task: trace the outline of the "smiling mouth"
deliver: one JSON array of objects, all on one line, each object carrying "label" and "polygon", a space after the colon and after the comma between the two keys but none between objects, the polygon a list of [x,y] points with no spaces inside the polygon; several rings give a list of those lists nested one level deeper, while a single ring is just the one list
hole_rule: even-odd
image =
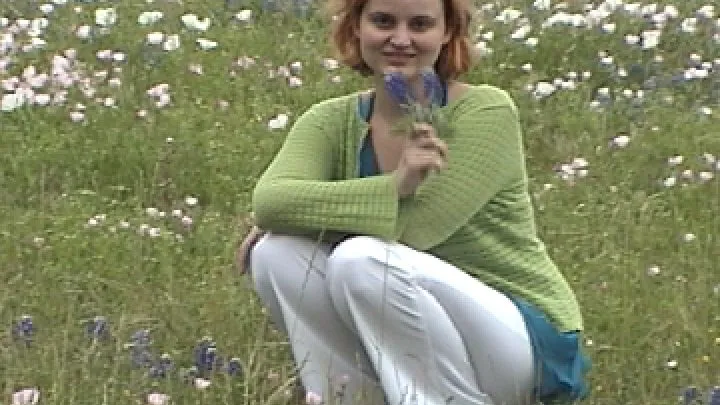
[{"label": "smiling mouth", "polygon": [[408,59],[413,57],[414,55],[409,54],[393,53],[385,53],[384,55],[389,58],[402,59]]}]

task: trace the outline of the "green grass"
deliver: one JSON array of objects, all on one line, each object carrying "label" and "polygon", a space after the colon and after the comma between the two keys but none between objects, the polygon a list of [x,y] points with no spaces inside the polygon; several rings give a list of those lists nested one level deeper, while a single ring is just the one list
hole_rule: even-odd
[{"label": "green grass", "polygon": [[[320,62],[330,55],[323,21],[257,13],[252,24],[233,23],[222,1],[157,2],[153,4],[124,0],[112,3],[72,3],[57,10],[49,20],[46,49],[14,56],[15,63],[0,79],[20,73],[29,63],[46,72],[53,54],[74,47],[87,72],[106,70],[123,82],[118,89],[99,82],[96,97],[115,97],[118,108],[106,108],[71,88],[66,105],[24,108],[0,114],[0,285],[0,328],[5,334],[0,349],[0,389],[6,399],[18,388],[39,387],[43,404],[137,404],[148,391],[166,392],[177,403],[289,404],[284,393],[294,374],[286,340],[266,326],[266,318],[246,279],[238,277],[233,266],[234,249],[244,232],[240,219],[249,211],[252,186],[281,144],[287,131],[268,131],[266,122],[281,112],[294,119],[314,102],[369,86],[348,69],[326,72]],[[539,230],[551,253],[576,290],[585,315],[589,354],[593,360],[591,405],[673,404],[684,387],[694,384],[704,389],[720,384],[720,180],[704,182],[679,180],[677,187],[663,187],[659,181],[685,169],[710,170],[697,157],[707,152],[720,157],[719,65],[706,81],[646,92],[642,108],[634,108],[621,96],[601,113],[588,107],[598,87],[638,89],[644,77],[618,78],[598,63],[597,51],[609,50],[619,65],[629,68],[634,64],[661,77],[673,76],[695,51],[707,62],[720,57],[720,48],[711,38],[718,29],[702,23],[696,34],[676,33],[679,21],[671,22],[658,50],[640,51],[624,44],[621,37],[647,28],[638,19],[614,14],[618,31],[604,36],[598,29],[554,28],[538,33],[539,45],[534,50],[505,38],[515,29],[487,19],[481,32],[494,31],[493,52],[463,79],[472,83],[489,83],[510,90],[521,110]],[[242,357],[247,368],[244,378],[212,377],[213,385],[204,391],[191,388],[176,377],[152,380],[131,366],[125,344],[135,330],[151,329],[153,353],[169,353],[180,369],[191,366],[193,345],[204,335],[214,338],[222,355]],[[586,69],[594,74],[574,90],[560,92],[547,99],[534,100],[524,86]],[[94,23],[93,9],[117,6],[119,20],[107,35],[84,41],[72,35],[70,26]],[[158,58],[142,50],[145,34],[152,31],[181,34],[182,48]],[[267,80],[267,69],[301,60],[303,86],[290,89],[283,79]],[[589,162],[588,176],[571,183],[558,178],[552,167],[581,156]],[[11,339],[11,327],[24,313],[32,316],[38,331],[29,347]],[[93,343],[84,333],[83,322],[98,315],[107,317],[114,338]],[[189,11],[214,19],[208,33],[184,31],[178,16]],[[169,83],[172,105],[156,109],[145,91],[159,83]],[[135,22],[140,11],[162,10],[166,17],[154,26],[142,27]],[[122,51],[129,57],[125,63],[99,62],[94,55],[101,48]],[[0,5],[0,15],[39,15],[21,2]],[[255,66],[230,77],[232,62],[243,55],[257,58]],[[76,124],[68,118],[76,103],[86,104],[86,122]],[[201,52],[193,42],[199,37],[217,40],[219,49]],[[626,148],[608,148],[608,141],[622,133],[632,137]],[[195,222],[186,228],[170,212],[179,208]],[[678,3],[682,16],[690,16],[702,3]],[[138,234],[141,224],[161,229],[159,237]],[[686,158],[678,168],[668,167],[667,158],[678,153]],[[150,206],[167,213],[166,218],[151,218],[145,211]],[[190,63],[203,64],[203,76],[188,72]],[[540,24],[549,12],[532,12],[531,22]],[[695,113],[702,105],[715,110],[709,117]],[[184,204],[188,195],[199,199],[195,207]],[[96,226],[87,226],[95,215],[105,215]],[[665,63],[652,64],[655,54],[663,54]],[[651,265],[661,268],[658,275],[647,275]],[[687,232],[697,237],[689,243],[682,239]],[[143,120],[135,116],[143,108],[149,112]],[[338,85],[329,80],[337,74],[343,79]],[[678,361],[676,369],[667,368],[668,360]],[[531,74],[519,67],[532,62]],[[522,11],[530,10],[524,2],[516,1]]]}]

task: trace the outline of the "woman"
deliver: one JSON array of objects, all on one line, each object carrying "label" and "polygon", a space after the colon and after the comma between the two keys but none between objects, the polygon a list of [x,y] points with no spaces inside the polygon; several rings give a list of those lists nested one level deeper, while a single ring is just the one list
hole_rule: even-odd
[{"label": "woman", "polygon": [[[489,86],[464,84],[456,78],[470,68],[468,25],[471,13],[466,0],[335,0],[333,12],[336,17],[332,38],[344,63],[374,80],[374,89],[320,102],[304,113],[292,127],[281,149],[257,183],[252,199],[256,223],[237,251],[241,268],[249,267],[257,294],[276,325],[288,335],[301,380],[311,399],[321,397],[330,403],[409,404],[530,404],[540,400],[572,400],[586,396],[584,377],[588,367],[580,346],[582,316],[574,294],[538,239],[531,205],[517,109],[505,91]],[[421,71],[430,65],[442,79],[443,91],[437,101],[453,132],[441,135],[429,124],[415,124],[404,137],[392,133],[405,113],[384,87],[384,75],[390,70],[408,77],[415,96],[422,101]]]}]

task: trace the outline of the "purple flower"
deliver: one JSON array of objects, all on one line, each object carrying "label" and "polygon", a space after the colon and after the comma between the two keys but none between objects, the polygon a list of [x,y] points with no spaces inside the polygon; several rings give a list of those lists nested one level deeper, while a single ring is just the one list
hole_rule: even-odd
[{"label": "purple flower", "polygon": [[411,99],[409,86],[404,76],[401,72],[391,72],[384,75],[384,86],[389,95],[400,105],[406,105],[410,103]]},{"label": "purple flower", "polygon": [[89,321],[86,326],[86,331],[89,336],[93,339],[97,339],[108,338],[109,334],[108,324],[106,318],[102,316],[96,316],[95,318]]},{"label": "purple flower", "polygon": [[134,367],[146,367],[152,365],[152,354],[146,347],[141,347],[131,346],[130,359]]},{"label": "purple flower", "polygon": [[708,398],[708,405],[720,405],[720,386],[715,386],[710,390]]},{"label": "purple flower", "polygon": [[423,70],[422,74],[422,78],[426,97],[431,100],[432,103],[437,105],[440,104],[439,97],[442,97],[443,89],[440,79],[432,68],[428,68]]},{"label": "purple flower", "polygon": [[684,389],[681,396],[683,405],[691,405],[698,398],[699,394],[699,389],[695,386],[689,386]]},{"label": "purple flower", "polygon": [[30,344],[35,333],[35,329],[33,321],[31,316],[27,315],[23,315],[16,323],[13,329],[13,335],[15,339],[24,341],[25,345],[30,345]]},{"label": "purple flower", "polygon": [[149,373],[150,378],[164,378],[168,376],[170,372],[174,369],[174,365],[172,359],[169,354],[165,353],[166,354],[161,355],[157,362],[150,368]]},{"label": "purple flower", "polygon": [[148,347],[151,343],[150,332],[146,329],[142,329],[144,330],[139,330],[134,333],[131,337],[131,343],[137,346]]},{"label": "purple flower", "polygon": [[210,337],[205,337],[199,341],[194,350],[195,366],[200,374],[203,375],[208,372],[216,370],[222,366],[222,360],[218,355],[215,342]]},{"label": "purple flower", "polygon": [[240,359],[236,357],[233,357],[228,361],[226,369],[227,373],[232,376],[242,376],[244,372],[244,368],[242,363]]},{"label": "purple flower", "polygon": [[149,349],[151,342],[149,330],[138,330],[131,336],[130,343],[127,345],[130,349],[130,360],[135,367],[146,367],[152,365],[153,357]]}]

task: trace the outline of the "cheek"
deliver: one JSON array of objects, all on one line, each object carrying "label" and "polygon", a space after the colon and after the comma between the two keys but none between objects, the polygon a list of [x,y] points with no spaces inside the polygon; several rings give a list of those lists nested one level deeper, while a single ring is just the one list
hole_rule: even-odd
[{"label": "cheek", "polygon": [[387,35],[377,30],[368,29],[361,33],[361,43],[365,46],[369,47],[380,46],[386,41]]}]

